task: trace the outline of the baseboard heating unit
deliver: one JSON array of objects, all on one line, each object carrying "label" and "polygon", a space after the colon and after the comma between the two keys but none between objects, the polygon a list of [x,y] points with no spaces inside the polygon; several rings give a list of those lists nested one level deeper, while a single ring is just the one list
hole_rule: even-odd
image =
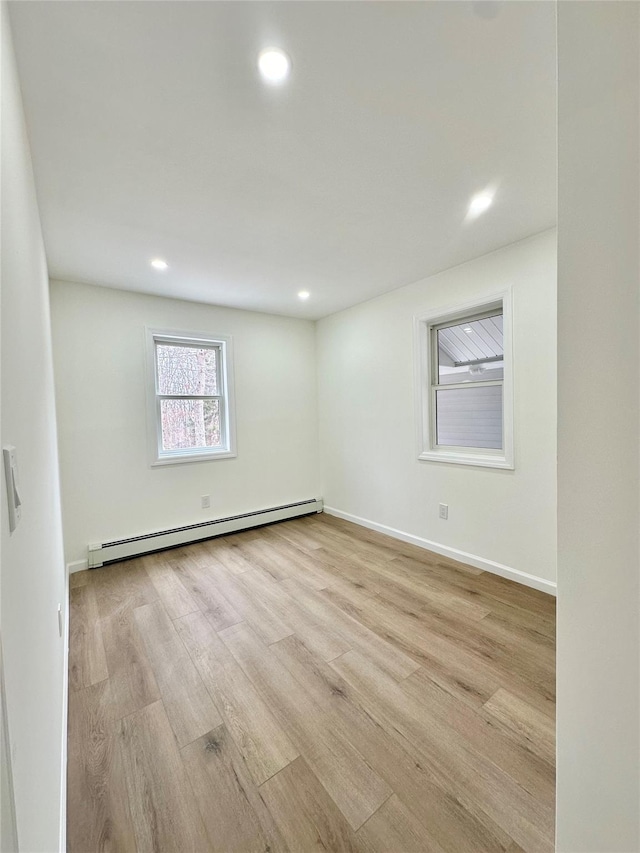
[{"label": "baseboard heating unit", "polygon": [[309,514],[322,512],[324,502],[319,498],[299,502],[228,517],[118,540],[90,545],[88,551],[88,568],[97,568],[106,564],[176,547],[219,536]]}]

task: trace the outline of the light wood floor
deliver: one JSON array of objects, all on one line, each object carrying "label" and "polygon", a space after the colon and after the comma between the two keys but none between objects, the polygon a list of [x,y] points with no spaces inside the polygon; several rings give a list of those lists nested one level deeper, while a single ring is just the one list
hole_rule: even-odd
[{"label": "light wood floor", "polygon": [[69,709],[68,848],[75,853],[126,851],[261,853],[331,851],[483,853],[489,851],[553,851],[554,805],[554,600],[549,596],[320,514],[72,576]]}]

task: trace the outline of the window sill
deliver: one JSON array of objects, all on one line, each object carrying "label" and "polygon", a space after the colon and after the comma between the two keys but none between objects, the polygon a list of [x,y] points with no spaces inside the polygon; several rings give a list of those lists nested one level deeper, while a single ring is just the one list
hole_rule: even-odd
[{"label": "window sill", "polygon": [[220,459],[237,458],[237,452],[230,450],[221,450],[216,452],[168,455],[159,457],[151,461],[151,467],[161,467],[171,465],[199,462],[211,461]]},{"label": "window sill", "polygon": [[477,453],[468,453],[433,450],[428,451],[424,451],[418,455],[418,460],[423,461],[432,461],[451,464],[455,464],[480,467],[486,467],[500,469],[514,470],[514,464],[512,460],[503,455],[496,455]]}]

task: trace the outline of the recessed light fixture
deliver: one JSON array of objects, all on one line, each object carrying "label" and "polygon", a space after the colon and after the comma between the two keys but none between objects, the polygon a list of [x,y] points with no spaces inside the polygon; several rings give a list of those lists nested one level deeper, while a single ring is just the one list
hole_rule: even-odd
[{"label": "recessed light fixture", "polygon": [[473,333],[473,329],[469,326],[465,326],[467,327],[463,327],[463,331],[468,334],[469,334]]},{"label": "recessed light fixture", "polygon": [[262,77],[267,83],[276,84],[282,83],[288,77],[291,67],[291,61],[287,54],[279,48],[271,47],[261,51],[258,57],[258,67]]},{"label": "recessed light fixture", "polygon": [[493,192],[487,191],[483,191],[473,196],[469,205],[467,217],[470,218],[475,218],[483,213],[492,205],[494,198]]},{"label": "recessed light fixture", "polygon": [[168,269],[168,265],[166,261],[162,259],[156,258],[150,261],[152,267],[156,270],[160,271],[164,271]]},{"label": "recessed light fixture", "polygon": [[299,291],[298,294],[299,299],[303,300],[303,301],[308,299],[310,295],[311,294],[307,291]]}]

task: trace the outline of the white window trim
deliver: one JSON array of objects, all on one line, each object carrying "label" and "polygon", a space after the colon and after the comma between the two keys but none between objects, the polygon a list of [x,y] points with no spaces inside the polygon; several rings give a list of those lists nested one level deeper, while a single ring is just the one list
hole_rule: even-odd
[{"label": "white window trim", "polygon": [[[149,464],[153,467],[215,460],[236,457],[235,405],[232,338],[228,336],[214,335],[204,332],[182,331],[146,327],[147,413]],[[156,341],[171,343],[219,346],[222,358],[220,368],[221,396],[223,404],[222,417],[227,439],[224,448],[215,451],[209,448],[198,450],[162,451],[161,442],[160,405],[157,388],[155,346]]]},{"label": "white window trim", "polygon": [[[515,469],[514,450],[513,354],[512,333],[512,294],[510,289],[463,305],[424,312],[414,317],[414,353],[417,418],[417,443],[419,460],[505,469]],[[503,449],[498,451],[489,449],[479,449],[463,447],[438,447],[435,443],[435,408],[433,400],[432,379],[434,369],[431,331],[433,327],[447,322],[466,319],[470,315],[500,307],[503,313],[504,370],[503,389]]]}]

